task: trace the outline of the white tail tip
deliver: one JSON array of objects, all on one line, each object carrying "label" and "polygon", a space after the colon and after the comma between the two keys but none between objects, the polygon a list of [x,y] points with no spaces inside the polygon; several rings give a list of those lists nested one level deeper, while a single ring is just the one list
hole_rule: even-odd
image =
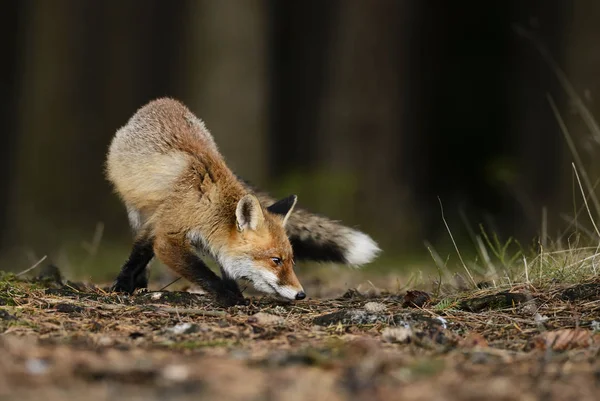
[{"label": "white tail tip", "polygon": [[350,265],[358,266],[366,264],[372,261],[381,251],[376,242],[369,236],[359,231],[352,230],[348,237],[349,244],[348,248],[344,253],[344,257],[347,263]]}]

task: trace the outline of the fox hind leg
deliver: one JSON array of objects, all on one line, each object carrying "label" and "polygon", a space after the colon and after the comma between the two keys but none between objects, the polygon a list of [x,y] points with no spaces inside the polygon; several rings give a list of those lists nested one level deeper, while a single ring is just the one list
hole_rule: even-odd
[{"label": "fox hind leg", "polygon": [[112,287],[112,291],[132,293],[138,288],[146,288],[148,283],[146,268],[148,264],[154,257],[153,242],[151,239],[143,238],[138,238],[134,243],[128,259],[123,266],[119,274]]},{"label": "fox hind leg", "polygon": [[130,205],[126,205],[130,225],[136,239],[133,246],[128,259],[123,266],[112,288],[115,291],[119,291],[132,293],[138,288],[147,288],[148,284],[148,275],[147,266],[154,257],[153,242],[147,235],[141,234],[142,228],[145,222],[140,211]]},{"label": "fox hind leg", "polygon": [[153,241],[148,235],[144,234],[142,228],[145,223],[139,210],[127,204],[127,216],[136,239],[131,250],[129,257],[123,266],[112,287],[112,291],[119,291],[132,293],[138,288],[148,288],[148,271],[147,266],[154,257]]}]

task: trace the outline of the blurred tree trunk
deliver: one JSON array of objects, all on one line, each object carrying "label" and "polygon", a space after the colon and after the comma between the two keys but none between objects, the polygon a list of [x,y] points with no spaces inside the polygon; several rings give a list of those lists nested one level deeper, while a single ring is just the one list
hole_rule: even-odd
[{"label": "blurred tree trunk", "polygon": [[[332,47],[328,55],[324,94],[319,100],[321,107],[316,134],[320,141],[318,156],[321,168],[335,173],[346,173],[357,178],[353,192],[343,199],[338,199],[337,211],[350,205],[347,216],[341,216],[350,224],[358,224],[370,233],[386,233],[386,238],[379,238],[384,245],[396,246],[408,238],[414,238],[418,226],[411,223],[410,201],[404,188],[402,169],[404,151],[402,146],[407,122],[406,107],[408,100],[405,95],[408,88],[407,52],[409,43],[410,21],[412,10],[408,2],[351,0],[337,3],[331,37]],[[360,210],[360,216],[354,215]]]},{"label": "blurred tree trunk", "polygon": [[[321,141],[318,132],[322,111],[322,98],[324,94],[330,57],[332,29],[336,20],[334,13],[340,5],[335,1],[308,0],[301,2],[269,0],[269,140],[270,144],[269,173],[278,180],[295,171],[300,165],[304,171],[313,169],[318,166]],[[307,29],[308,20],[311,28]]]},{"label": "blurred tree trunk", "polygon": [[565,157],[568,153],[568,148],[548,100],[550,94],[562,115],[567,108],[566,93],[561,87],[553,69],[542,56],[534,44],[519,33],[523,29],[529,31],[538,39],[561,69],[568,60],[565,38],[568,34],[570,4],[561,0],[551,0],[543,3],[517,3],[512,10],[512,22],[517,28],[511,32],[515,45],[507,63],[506,80],[507,84],[506,97],[510,119],[508,127],[513,136],[517,169],[516,179],[511,183],[506,183],[506,190],[519,206],[519,211],[507,217],[514,216],[511,222],[513,234],[525,242],[540,234],[544,209],[546,207],[551,238],[555,239],[557,227],[564,227],[564,221],[560,221],[559,214],[572,210],[570,196],[566,199],[563,194],[570,192],[571,184],[560,177],[571,178],[571,168]]},{"label": "blurred tree trunk", "polygon": [[147,0],[142,8],[138,2],[123,2],[118,9],[108,2],[35,1],[26,3],[22,40],[18,45],[23,51],[21,62],[24,68],[18,85],[17,140],[11,179],[8,231],[10,243],[29,246],[41,255],[71,242],[79,243],[92,236],[97,221],[106,223],[111,238],[129,236],[124,210],[104,177],[105,153],[112,135],[144,103],[155,97],[169,94],[171,86],[171,60],[179,49],[171,45],[180,41],[178,23],[184,10],[183,4]]},{"label": "blurred tree trunk", "polygon": [[19,47],[24,49],[22,62],[23,68],[22,79],[19,83],[20,96],[18,106],[18,131],[11,190],[9,230],[13,243],[35,246],[45,242],[53,242],[58,227],[73,223],[70,217],[77,213],[77,208],[93,206],[93,200],[85,199],[78,181],[78,154],[71,149],[89,131],[83,125],[81,104],[77,100],[77,72],[83,61],[81,50],[77,45],[86,23],[83,13],[83,5],[72,11],[69,3],[63,2],[54,3],[39,1],[27,3],[23,37]]},{"label": "blurred tree trunk", "polygon": [[560,61],[563,45],[560,40],[565,28],[565,4],[557,0],[537,4],[518,2],[486,3],[474,1],[454,2],[420,2],[415,15],[414,48],[407,56],[411,59],[412,79],[410,97],[412,103],[410,116],[415,122],[411,136],[414,142],[410,158],[415,161],[408,180],[419,206],[419,219],[428,240],[449,242],[447,231],[441,220],[438,196],[444,204],[445,216],[456,237],[467,239],[468,233],[461,218],[461,212],[469,220],[471,228],[477,233],[480,222],[504,239],[512,235],[528,243],[539,230],[543,205],[555,205],[560,188],[554,177],[559,173],[561,154],[560,133],[547,103],[546,92],[556,93],[559,108],[562,103],[555,79],[532,48],[515,33],[513,26],[517,24],[528,26],[536,17],[541,22],[543,35],[552,51]]},{"label": "blurred tree trunk", "polygon": [[215,138],[217,144],[230,166],[236,173],[258,185],[265,185],[267,178],[267,117],[266,102],[268,77],[267,64],[267,0],[249,0],[245,1],[225,0],[218,1],[202,0],[190,2],[186,23],[188,42],[184,45],[186,57],[179,84],[184,92],[190,108],[203,120]]},{"label": "blurred tree trunk", "polygon": [[4,246],[8,239],[9,228],[8,224],[11,182],[13,178],[12,172],[16,138],[16,115],[18,111],[17,103],[18,91],[17,91],[20,66],[20,57],[21,50],[18,40],[23,32],[20,28],[23,18],[24,6],[23,2],[13,1],[4,5],[3,10],[5,32],[12,32],[13,34],[5,34],[0,36],[0,43],[5,56],[0,68],[0,73],[3,78],[0,90],[3,95],[0,101],[0,120],[2,135],[0,135],[0,171],[2,171],[2,179],[0,179],[0,250]]}]

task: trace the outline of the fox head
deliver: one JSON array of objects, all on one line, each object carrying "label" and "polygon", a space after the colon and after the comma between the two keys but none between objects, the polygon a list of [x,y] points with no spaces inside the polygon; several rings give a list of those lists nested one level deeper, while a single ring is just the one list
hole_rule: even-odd
[{"label": "fox head", "polygon": [[255,195],[247,194],[238,201],[235,212],[235,227],[231,230],[226,254],[222,255],[222,267],[231,278],[245,278],[252,282],[255,288],[261,292],[276,294],[284,298],[295,300],[304,299],[306,295],[294,271],[293,251],[284,227],[297,201],[297,197],[293,195],[283,199],[266,208],[262,207]]}]

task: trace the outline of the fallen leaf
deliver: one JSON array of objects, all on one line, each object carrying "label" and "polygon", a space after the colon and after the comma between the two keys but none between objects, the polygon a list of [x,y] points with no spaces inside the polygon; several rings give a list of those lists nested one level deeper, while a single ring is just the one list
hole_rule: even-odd
[{"label": "fallen leaf", "polygon": [[430,295],[424,291],[414,290],[410,290],[405,294],[404,299],[403,307],[422,307],[431,300]]},{"label": "fallen leaf", "polygon": [[593,335],[593,332],[585,329],[580,328],[578,329],[563,329],[545,332],[537,336],[533,341],[536,348],[544,350],[550,348],[556,351],[561,351],[578,348],[587,348],[596,342],[600,342],[600,335]]},{"label": "fallen leaf", "polygon": [[479,333],[475,332],[470,332],[460,341],[459,345],[465,348],[484,347],[488,347],[488,343],[486,339]]}]

